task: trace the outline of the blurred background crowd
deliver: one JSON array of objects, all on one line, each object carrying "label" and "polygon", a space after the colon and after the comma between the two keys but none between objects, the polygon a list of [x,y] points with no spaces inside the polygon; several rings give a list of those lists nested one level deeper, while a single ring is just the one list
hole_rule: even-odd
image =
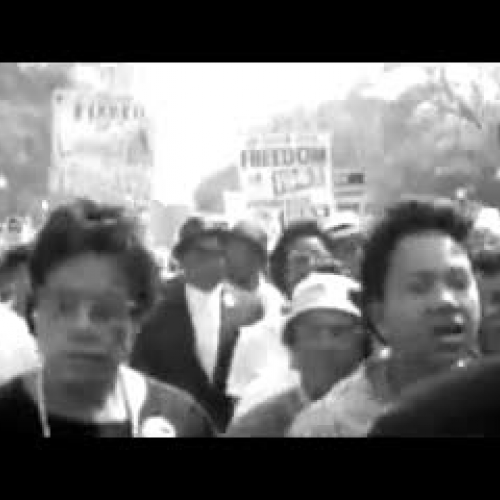
[{"label": "blurred background crowd", "polygon": [[[168,134],[158,134],[159,111],[141,101],[138,83],[161,70],[128,63],[1,63],[0,68],[0,138],[0,432],[27,436],[158,437],[349,437],[427,435],[496,436],[500,401],[494,394],[500,375],[496,358],[500,350],[500,218],[498,159],[500,155],[500,66],[493,64],[377,64],[335,99],[276,115],[267,124],[251,126],[233,149],[236,160],[210,170],[158,164],[159,152],[168,147]],[[189,201],[180,201],[183,181],[191,191]]]}]

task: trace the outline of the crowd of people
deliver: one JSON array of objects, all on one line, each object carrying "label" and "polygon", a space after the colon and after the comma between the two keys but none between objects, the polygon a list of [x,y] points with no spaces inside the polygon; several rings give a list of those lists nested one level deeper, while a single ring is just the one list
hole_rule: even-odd
[{"label": "crowd of people", "polygon": [[144,242],[137,221],[122,208],[82,199],[55,208],[31,242],[5,251],[0,261],[0,432],[8,436],[53,437],[303,437],[484,436],[499,434],[500,399],[494,392],[500,384],[500,334],[500,237],[478,238],[472,215],[451,200],[404,200],[394,204],[367,227],[355,220],[326,225],[313,220],[290,223],[270,250],[267,232],[251,217],[227,227],[194,215],[181,226],[173,252],[176,273],[165,275]]}]

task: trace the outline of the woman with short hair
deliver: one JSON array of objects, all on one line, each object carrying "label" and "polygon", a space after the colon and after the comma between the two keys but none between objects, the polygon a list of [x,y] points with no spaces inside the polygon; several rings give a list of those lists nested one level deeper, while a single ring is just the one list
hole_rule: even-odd
[{"label": "woman with short hair", "polygon": [[0,389],[0,433],[30,437],[142,437],[146,436],[183,437],[212,436],[212,422],[190,397],[181,391],[155,381],[126,366],[136,336],[145,317],[155,301],[158,270],[152,257],[141,242],[135,223],[126,216],[121,208],[82,200],[56,209],[38,235],[30,260],[30,274],[33,290],[32,324],[42,359],[42,367],[14,380]]},{"label": "woman with short hair", "polygon": [[271,280],[284,296],[291,299],[295,286],[312,272],[322,268],[328,267],[328,272],[335,274],[345,274],[345,270],[340,262],[335,260],[330,240],[314,220],[295,221],[287,227],[279,239],[270,257],[270,272]]}]

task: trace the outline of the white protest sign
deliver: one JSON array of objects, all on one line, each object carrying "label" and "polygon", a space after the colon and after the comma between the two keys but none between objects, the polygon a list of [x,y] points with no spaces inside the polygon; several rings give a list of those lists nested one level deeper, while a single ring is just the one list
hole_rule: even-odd
[{"label": "white protest sign", "polygon": [[130,96],[124,96],[75,90],[56,90],[53,96],[52,161],[49,185],[51,194],[56,198],[89,197],[97,201],[130,205],[137,207],[146,207],[151,202],[153,159],[150,121],[146,118],[144,108]]},{"label": "white protest sign", "polygon": [[293,220],[328,216],[333,206],[333,196],[331,174],[330,135],[322,133],[295,133],[291,134],[270,134],[252,137],[247,143],[240,157],[239,170],[242,187],[249,204],[254,207],[260,204],[268,208],[273,205],[272,211],[280,210],[284,223]]}]

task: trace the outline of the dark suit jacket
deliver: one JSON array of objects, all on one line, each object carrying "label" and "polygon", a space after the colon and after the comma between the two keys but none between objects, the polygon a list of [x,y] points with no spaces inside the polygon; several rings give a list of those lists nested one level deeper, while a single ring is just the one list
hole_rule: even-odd
[{"label": "dark suit jacket", "polygon": [[455,371],[423,384],[413,390],[390,412],[379,419],[370,433],[368,437],[407,437],[500,436],[500,360],[484,360],[471,367]]},{"label": "dark suit jacket", "polygon": [[260,319],[254,298],[249,294],[224,283],[223,293],[232,293],[234,305],[229,314],[221,304],[221,329],[217,362],[213,382],[209,379],[200,362],[196,349],[196,342],[193,325],[190,316],[185,291],[185,284],[181,278],[176,278],[164,286],[162,298],[145,324],[138,337],[131,360],[131,366],[154,378],[185,390],[206,410],[219,430],[224,431],[232,416],[234,408],[234,400],[224,392],[233,350],[239,336],[238,324],[244,324],[255,314],[255,320]]}]

